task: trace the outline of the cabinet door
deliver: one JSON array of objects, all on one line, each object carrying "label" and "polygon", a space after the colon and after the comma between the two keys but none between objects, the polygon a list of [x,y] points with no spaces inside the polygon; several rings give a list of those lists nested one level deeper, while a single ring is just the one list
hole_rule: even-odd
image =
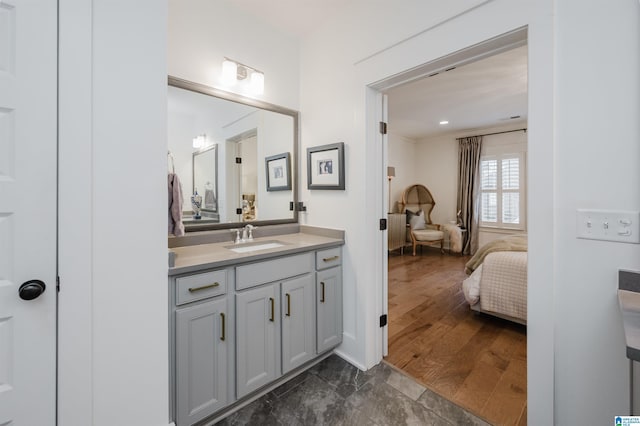
[{"label": "cabinet door", "polygon": [[279,346],[279,332],[280,322],[279,307],[275,283],[257,288],[236,293],[237,365],[236,363],[237,397],[239,398],[257,389],[278,377],[277,355],[276,351]]},{"label": "cabinet door", "polygon": [[317,272],[316,281],[317,332],[317,353],[321,353],[334,347],[342,341],[343,328],[342,319],[342,267],[335,267],[327,270]]},{"label": "cabinet door", "polygon": [[301,365],[315,356],[315,322],[314,285],[312,273],[307,275],[282,282],[281,286],[282,350],[282,370],[283,374]]},{"label": "cabinet door", "polygon": [[231,319],[227,314],[227,297],[190,307],[183,308],[176,310],[176,387],[177,425],[188,425],[204,418],[227,405],[227,388],[229,355],[228,350],[231,343],[228,337],[233,333]]}]

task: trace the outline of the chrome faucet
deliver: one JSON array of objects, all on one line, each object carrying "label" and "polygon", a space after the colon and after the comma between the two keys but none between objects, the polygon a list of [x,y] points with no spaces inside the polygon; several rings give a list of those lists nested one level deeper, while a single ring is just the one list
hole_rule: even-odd
[{"label": "chrome faucet", "polygon": [[257,227],[251,224],[247,224],[243,229],[242,236],[242,242],[251,241],[253,241],[253,237],[252,232],[253,229]]}]

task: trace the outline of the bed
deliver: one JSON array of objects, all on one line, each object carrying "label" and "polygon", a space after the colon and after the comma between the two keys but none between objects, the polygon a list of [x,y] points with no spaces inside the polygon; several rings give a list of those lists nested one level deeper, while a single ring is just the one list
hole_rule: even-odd
[{"label": "bed", "polygon": [[482,247],[467,263],[465,269],[470,276],[462,282],[463,294],[473,310],[509,320],[526,325],[527,313],[527,235],[512,235],[489,243]]}]

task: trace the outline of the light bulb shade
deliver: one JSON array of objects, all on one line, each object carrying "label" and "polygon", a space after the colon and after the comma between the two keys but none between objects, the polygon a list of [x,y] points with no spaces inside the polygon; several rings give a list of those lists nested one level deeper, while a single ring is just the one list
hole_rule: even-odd
[{"label": "light bulb shade", "polygon": [[193,139],[193,148],[200,148],[204,147],[206,138],[206,135],[203,134],[198,136]]},{"label": "light bulb shade", "polygon": [[264,93],[264,74],[257,71],[252,71],[250,79],[250,89],[253,94],[259,95]]},{"label": "light bulb shade", "polygon": [[395,177],[395,167],[389,166],[391,167],[387,167],[387,175],[388,179]]},{"label": "light bulb shade", "polygon": [[222,80],[224,84],[231,85],[236,82],[237,74],[237,64],[231,60],[225,59],[222,65]]}]

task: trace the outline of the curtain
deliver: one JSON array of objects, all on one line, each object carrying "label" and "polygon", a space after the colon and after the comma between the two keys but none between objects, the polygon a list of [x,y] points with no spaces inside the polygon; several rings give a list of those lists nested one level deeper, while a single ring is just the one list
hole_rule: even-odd
[{"label": "curtain", "polygon": [[457,203],[457,208],[462,224],[467,230],[464,239],[462,253],[472,255],[477,251],[478,247],[479,219],[479,174],[482,140],[482,136],[475,136],[459,139],[459,168]]}]

